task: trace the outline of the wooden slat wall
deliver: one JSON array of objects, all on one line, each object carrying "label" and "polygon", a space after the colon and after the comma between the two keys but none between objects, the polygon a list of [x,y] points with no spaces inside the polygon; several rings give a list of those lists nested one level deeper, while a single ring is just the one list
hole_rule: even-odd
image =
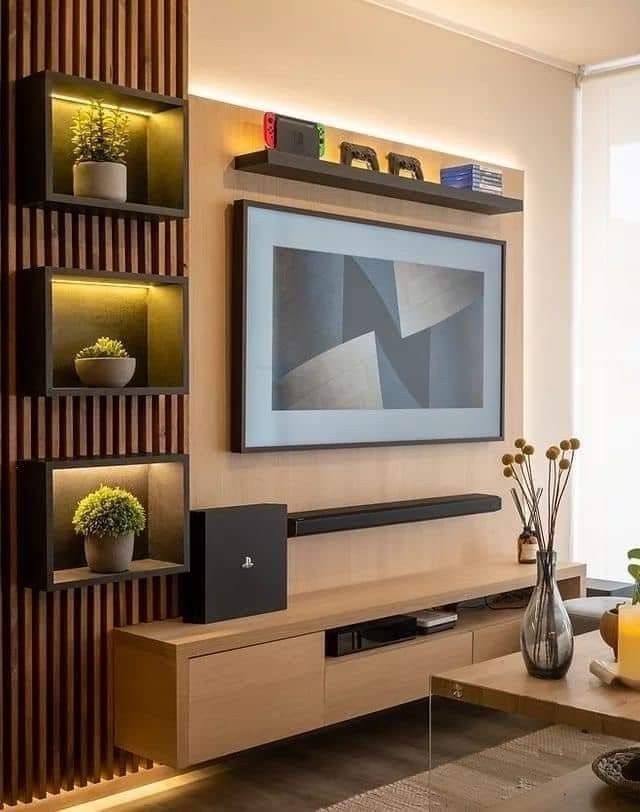
[{"label": "wooden slat wall", "polygon": [[187,428],[185,399],[181,396],[24,398],[16,396],[16,323],[30,315],[16,310],[16,276],[23,267],[43,265],[180,275],[186,273],[188,235],[185,222],[153,224],[118,218],[28,210],[15,205],[14,79],[46,68],[177,96],[187,94],[187,0],[1,0],[2,74],[0,105],[0,138],[5,144],[1,196],[0,266],[2,283],[2,482],[3,486],[1,612],[2,633],[0,798],[7,804],[30,800],[141,768],[136,758],[114,751],[108,635],[114,626],[163,618],[177,614],[177,583],[175,578],[160,578],[85,588],[47,595],[21,588],[18,573],[19,520],[16,504],[15,461],[24,458],[185,451]]}]

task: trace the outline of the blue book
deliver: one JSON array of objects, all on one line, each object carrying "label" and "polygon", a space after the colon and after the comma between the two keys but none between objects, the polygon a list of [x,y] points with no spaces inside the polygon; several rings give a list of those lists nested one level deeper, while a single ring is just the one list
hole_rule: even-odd
[{"label": "blue book", "polygon": [[479,164],[464,164],[466,165],[461,165],[449,167],[445,167],[440,171],[453,172],[469,172],[497,174],[501,174],[497,170],[493,170],[482,166]]},{"label": "blue book", "polygon": [[457,181],[452,181],[442,180],[441,184],[451,188],[470,189],[468,190],[483,192],[493,194],[502,195],[503,191],[502,186],[489,185],[477,182]]},{"label": "blue book", "polygon": [[454,178],[466,178],[479,179],[488,181],[501,182],[502,180],[502,175],[498,173],[464,172],[441,170],[440,173],[441,177]]},{"label": "blue book", "polygon": [[450,173],[481,174],[501,174],[500,170],[491,169],[478,166],[455,166],[453,167],[442,167],[441,171]]}]

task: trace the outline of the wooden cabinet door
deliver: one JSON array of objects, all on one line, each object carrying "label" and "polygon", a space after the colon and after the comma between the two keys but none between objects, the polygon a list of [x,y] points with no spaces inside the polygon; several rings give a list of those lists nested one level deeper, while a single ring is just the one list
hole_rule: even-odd
[{"label": "wooden cabinet door", "polygon": [[472,663],[472,633],[468,633],[418,638],[414,641],[340,658],[327,658],[326,673],[326,706],[325,723],[330,724],[428,696],[428,674],[445,671]]},{"label": "wooden cabinet door", "polygon": [[194,764],[323,726],[324,690],[324,633],[308,635],[190,659],[188,666],[188,741],[189,763]]}]

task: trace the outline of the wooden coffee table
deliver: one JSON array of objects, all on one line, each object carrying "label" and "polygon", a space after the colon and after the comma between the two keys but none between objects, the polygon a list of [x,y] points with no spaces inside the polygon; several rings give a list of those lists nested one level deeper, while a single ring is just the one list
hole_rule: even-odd
[{"label": "wooden coffee table", "polygon": [[[612,659],[611,651],[605,646],[597,631],[576,638],[574,660],[566,678],[559,680],[541,680],[528,676],[520,652],[440,674],[431,676],[431,695],[524,716],[551,724],[561,724],[640,742],[640,693],[619,685],[605,686],[588,671],[592,659]],[[499,808],[519,810],[551,808],[553,803],[563,802],[562,810],[627,809],[626,802],[600,782],[592,773],[589,766],[519,796]],[[629,804],[628,808],[640,809],[640,804]]]}]

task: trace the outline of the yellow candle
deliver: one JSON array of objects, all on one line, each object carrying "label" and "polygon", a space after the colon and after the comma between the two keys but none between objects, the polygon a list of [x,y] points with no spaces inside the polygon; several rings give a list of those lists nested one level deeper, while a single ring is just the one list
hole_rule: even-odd
[{"label": "yellow candle", "polygon": [[618,632],[619,654],[618,658],[619,664],[619,673],[622,678],[640,682],[640,605],[625,605],[619,607],[619,627]]}]

